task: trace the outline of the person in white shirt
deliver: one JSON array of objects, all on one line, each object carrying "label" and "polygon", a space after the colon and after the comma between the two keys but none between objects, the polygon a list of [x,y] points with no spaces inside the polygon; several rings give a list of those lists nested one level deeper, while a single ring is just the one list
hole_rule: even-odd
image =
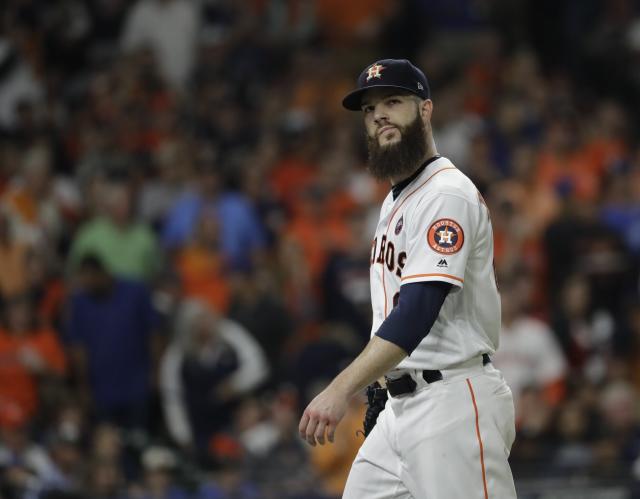
[{"label": "person in white shirt", "polygon": [[182,303],[178,313],[175,337],[162,357],[160,364],[160,388],[165,416],[169,432],[176,443],[185,448],[205,448],[212,432],[227,423],[229,404],[256,388],[266,381],[270,371],[264,352],[249,332],[236,322],[217,315],[204,303],[197,300],[187,300]]},{"label": "person in white shirt", "polygon": [[564,394],[565,377],[568,370],[568,365],[559,343],[550,327],[544,322],[527,313],[526,309],[531,287],[531,279],[524,270],[518,270],[516,274],[500,280],[502,301],[502,325],[500,337],[500,350],[493,356],[493,361],[503,374],[513,393],[517,416],[519,409],[519,396],[525,388],[532,388],[539,390],[544,399],[552,406],[557,404]]},{"label": "person in white shirt", "polygon": [[122,36],[121,45],[125,52],[131,52],[143,48],[151,49],[161,74],[169,85],[178,90],[184,90],[192,73],[195,61],[197,40],[199,33],[199,3],[191,0],[139,0],[132,8],[127,18]]}]

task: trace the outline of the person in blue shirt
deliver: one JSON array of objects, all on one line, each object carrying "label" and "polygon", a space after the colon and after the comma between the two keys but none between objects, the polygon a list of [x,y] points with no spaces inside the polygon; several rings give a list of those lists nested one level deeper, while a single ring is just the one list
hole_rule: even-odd
[{"label": "person in blue shirt", "polygon": [[70,297],[68,322],[66,333],[78,382],[85,397],[92,405],[98,420],[111,422],[125,428],[146,428],[148,403],[151,391],[153,356],[157,343],[155,332],[156,314],[152,306],[150,290],[144,283],[117,278],[109,274],[101,260],[96,255],[86,255],[80,262],[78,270],[78,288]]},{"label": "person in blue shirt", "polygon": [[162,229],[162,244],[170,251],[179,248],[187,242],[193,233],[203,210],[212,210],[217,213],[220,222],[221,250],[233,269],[244,269],[250,267],[254,254],[265,246],[265,230],[250,203],[242,194],[222,190],[220,173],[214,165],[209,164],[201,167],[196,186],[181,196],[169,212]]}]

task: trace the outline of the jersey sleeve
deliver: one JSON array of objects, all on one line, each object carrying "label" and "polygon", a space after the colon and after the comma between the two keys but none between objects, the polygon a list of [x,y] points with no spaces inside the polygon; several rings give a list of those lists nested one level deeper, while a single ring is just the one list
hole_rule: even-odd
[{"label": "jersey sleeve", "polygon": [[472,242],[476,212],[474,205],[462,197],[454,194],[441,193],[433,197],[423,200],[417,205],[409,223],[406,265],[402,273],[402,284],[429,281],[444,281],[461,288],[464,286],[465,269]]}]

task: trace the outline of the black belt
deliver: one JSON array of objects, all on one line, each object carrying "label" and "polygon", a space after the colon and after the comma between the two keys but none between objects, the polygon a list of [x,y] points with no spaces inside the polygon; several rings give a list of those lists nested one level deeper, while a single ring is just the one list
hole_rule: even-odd
[{"label": "black belt", "polygon": [[[408,373],[396,379],[386,379],[386,386],[389,394],[393,397],[414,392],[417,385],[416,381]],[[442,372],[439,370],[422,370],[422,378],[429,384],[443,379]],[[482,360],[483,366],[491,362],[490,356],[486,353],[482,355]]]}]

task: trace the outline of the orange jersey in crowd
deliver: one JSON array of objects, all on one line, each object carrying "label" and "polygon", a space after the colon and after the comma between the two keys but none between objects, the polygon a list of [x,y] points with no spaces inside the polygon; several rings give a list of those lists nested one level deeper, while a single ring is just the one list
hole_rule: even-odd
[{"label": "orange jersey in crowd", "polygon": [[224,313],[228,310],[230,299],[229,285],[225,273],[225,261],[219,252],[200,247],[195,245],[191,245],[181,250],[176,259],[176,266],[183,284],[185,296],[200,298],[205,301],[220,313]]},{"label": "orange jersey in crowd", "polygon": [[[67,363],[63,351],[54,331],[47,329],[40,329],[22,336],[17,336],[4,330],[0,330],[0,408],[6,405],[19,406],[27,419],[34,415],[38,402],[37,381],[35,372],[28,367],[29,362],[23,359],[28,356],[39,357],[44,365],[44,372],[52,372],[58,375],[62,375],[66,372]],[[31,354],[25,353],[31,350]]]}]

